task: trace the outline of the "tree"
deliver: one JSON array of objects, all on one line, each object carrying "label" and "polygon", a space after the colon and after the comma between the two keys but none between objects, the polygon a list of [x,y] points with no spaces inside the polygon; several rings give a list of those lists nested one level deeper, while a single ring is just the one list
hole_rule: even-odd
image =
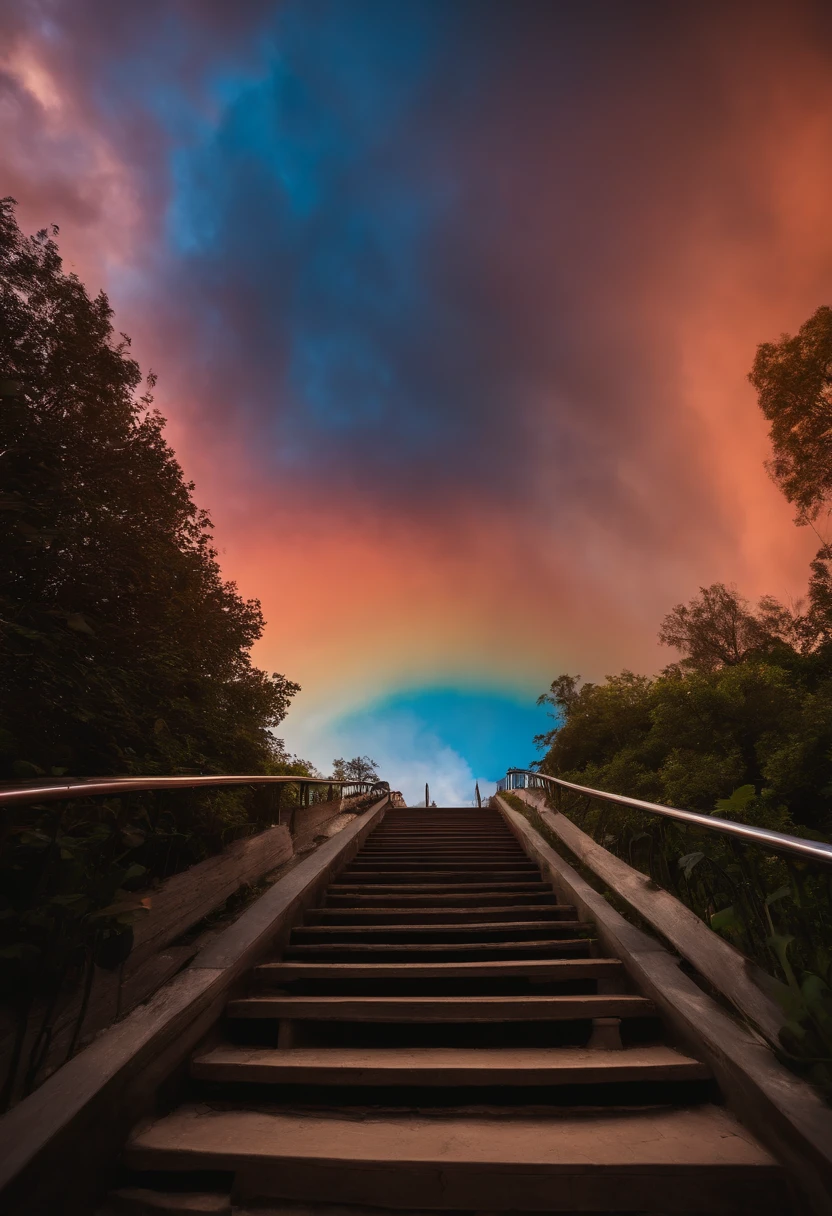
[{"label": "tree", "polygon": [[778,343],[764,343],[759,346],[749,379],[757,390],[760,408],[771,425],[769,432],[774,456],[767,466],[774,480],[797,510],[796,523],[805,524],[816,520],[832,495],[832,308],[822,305],[800,328],[797,335],[783,334]]},{"label": "tree", "polygon": [[548,716],[555,720],[555,726],[550,730],[534,736],[535,747],[542,748],[550,746],[558,729],[568,718],[571,711],[579,702],[580,676],[562,674],[553,680],[548,691],[537,697],[536,705],[547,707]]},{"label": "tree", "polygon": [[378,762],[366,755],[347,760],[340,758],[333,760],[333,778],[337,780],[361,782],[374,781],[378,780]]},{"label": "tree", "polygon": [[258,601],[242,599],[233,583],[223,581],[212,542],[211,520],[193,501],[192,490],[164,437],[164,420],[152,407],[153,375],[138,398],[141,374],[125,335],[114,335],[111,304],[103,293],[92,299],[77,276],[64,273],[53,230],[25,238],[16,222],[13,199],[0,200],[0,486],[2,582],[0,586],[0,772],[7,776],[193,771],[265,771],[280,763],[283,754],[271,731],[284,717],[298,686],[281,675],[268,675],[251,664],[250,649],[265,625]]},{"label": "tree", "polygon": [[768,651],[779,642],[793,642],[799,631],[797,618],[770,596],[761,599],[757,613],[752,612],[748,603],[735,589],[718,583],[700,589],[700,594],[686,605],[678,605],[664,618],[659,631],[659,641],[678,650],[683,654],[682,665],[691,670],[712,671],[724,666],[734,666],[740,663],[751,653]]}]

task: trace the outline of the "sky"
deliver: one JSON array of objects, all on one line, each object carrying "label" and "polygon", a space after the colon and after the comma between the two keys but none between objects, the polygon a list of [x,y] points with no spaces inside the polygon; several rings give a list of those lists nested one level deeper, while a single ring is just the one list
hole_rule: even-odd
[{"label": "sky", "polygon": [[15,196],[25,231],[58,223],[65,262],[94,291],[104,288],[143,368],[153,370],[170,440],[213,520],[224,574],[262,603],[268,624],[254,659],[303,686],[282,729],[288,747],[327,771],[335,755],[370,754],[405,797],[470,802],[474,788],[536,758],[532,735],[550,725],[534,700],[561,671],[596,679],[623,668],[653,672],[675,657],[655,642],[662,616],[712,581],[732,582],[746,595],[800,596],[814,542],[766,475],[767,431],[746,378],[757,344],[794,330],[832,295],[832,8],[818,3],[513,0],[168,0],[22,0],[0,7],[0,194]]}]

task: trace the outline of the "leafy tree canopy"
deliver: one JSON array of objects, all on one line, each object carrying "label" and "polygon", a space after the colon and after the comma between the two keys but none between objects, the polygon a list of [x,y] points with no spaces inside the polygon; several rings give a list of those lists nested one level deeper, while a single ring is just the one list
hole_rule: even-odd
[{"label": "leafy tree canopy", "polygon": [[805,524],[816,519],[832,496],[832,307],[822,306],[801,326],[796,336],[783,334],[779,342],[760,344],[749,378],[758,392],[760,408],[769,422],[773,456],[767,467],[789,502],[797,506],[797,523]]},{"label": "leafy tree canopy", "polygon": [[346,760],[342,758],[333,760],[333,776],[336,780],[353,781],[373,781],[378,780],[378,762],[365,755]]},{"label": "leafy tree canopy", "polygon": [[64,273],[53,231],[26,238],[16,223],[13,199],[0,200],[0,509],[2,513],[0,607],[0,771],[4,776],[195,771],[271,771],[283,761],[282,747],[272,734],[299,687],[281,675],[268,675],[251,664],[250,650],[265,624],[258,601],[242,599],[233,583],[223,581],[212,542],[210,518],[193,503],[192,490],[164,437],[164,419],[152,407],[153,375],[147,377],[147,392],[137,397],[142,377],[126,336],[114,334],[112,308],[103,292],[92,299],[76,275]]},{"label": "leafy tree canopy", "polygon": [[750,819],[786,829],[797,824],[816,830],[832,829],[832,645],[803,645],[799,627],[803,617],[766,598],[755,611],[731,589],[716,583],[688,604],[677,606],[664,620],[659,639],[680,649],[684,658],[653,679],[625,671],[598,684],[581,683],[577,677],[560,675],[538,702],[551,706],[555,727],[535,740],[546,751],[541,770],[593,787],[708,812],[739,787],[750,786],[755,796],[744,807]]}]

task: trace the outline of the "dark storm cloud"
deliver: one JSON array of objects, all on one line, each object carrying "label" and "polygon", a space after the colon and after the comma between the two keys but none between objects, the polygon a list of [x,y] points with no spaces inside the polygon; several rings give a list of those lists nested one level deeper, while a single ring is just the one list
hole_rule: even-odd
[{"label": "dark storm cloud", "polygon": [[[105,133],[135,182],[147,245],[128,285],[133,309],[153,318],[168,394],[218,454],[229,433],[248,450],[252,475],[287,478],[313,469],[410,511],[399,491],[431,484],[439,504],[477,492],[565,516],[602,512],[645,542],[678,528],[694,502],[701,522],[720,529],[720,505],[700,491],[708,458],[681,399],[674,317],[687,306],[701,225],[717,207],[721,234],[762,241],[772,219],[748,169],[751,155],[741,144],[755,97],[765,90],[778,17],[767,5],[563,4],[288,0],[284,4],[162,3],[128,6],[78,1],[24,6],[5,16],[7,42],[34,37],[90,127]],[[94,190],[44,168],[44,190],[81,222],[96,210]],[[821,32],[809,6],[792,17],[792,37],[809,41]],[[632,462],[667,501],[660,514],[633,483]],[[41,140],[36,117],[20,102],[24,129]],[[737,79],[725,61],[739,51],[746,56]],[[508,458],[523,475],[494,477]]]}]

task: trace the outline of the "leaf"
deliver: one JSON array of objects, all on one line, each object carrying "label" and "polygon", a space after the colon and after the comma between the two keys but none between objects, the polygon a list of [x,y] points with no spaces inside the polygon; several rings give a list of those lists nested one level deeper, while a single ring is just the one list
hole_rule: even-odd
[{"label": "leaf", "polygon": [[715,810],[711,814],[730,816],[743,813],[756,796],[756,791],[753,784],[746,784],[734,790],[729,798],[717,800]]},{"label": "leaf", "polygon": [[123,843],[131,848],[136,848],[140,846],[145,842],[146,834],[140,829],[133,827],[127,827],[121,830],[121,838]]},{"label": "leaf", "polygon": [[147,872],[147,868],[145,866],[137,864],[132,864],[125,873],[122,879],[122,884],[144,876]]},{"label": "leaf", "polygon": [[717,932],[726,933],[742,933],[744,926],[732,905],[713,914],[710,919],[710,927]]},{"label": "leaf", "polygon": [[678,859],[678,867],[683,870],[686,878],[689,878],[693,870],[704,857],[704,853],[700,851],[687,854]]},{"label": "leaf", "polygon": [[788,1049],[789,1046],[788,1039],[803,1040],[806,1035],[806,1030],[801,1023],[793,1019],[789,1019],[780,1030],[780,1036],[781,1040]]},{"label": "leaf", "polygon": [[768,943],[778,960],[787,978],[788,983],[793,990],[799,993],[799,987],[788,956],[788,949],[794,940],[793,935],[773,934],[767,939]]},{"label": "leaf", "polygon": [[14,776],[25,779],[26,778],[44,776],[44,770],[39,766],[29,761],[20,759],[15,761],[12,766],[12,771]]},{"label": "leaf", "polygon": [[82,893],[75,893],[66,895],[56,895],[51,898],[50,903],[59,907],[71,908],[80,904],[88,902],[86,896]]},{"label": "leaf", "polygon": [[48,847],[52,842],[50,837],[41,831],[36,829],[23,829],[20,836],[21,843],[29,847],[42,849]]},{"label": "leaf", "polygon": [[828,1007],[830,990],[827,984],[818,976],[810,973],[804,976],[800,990],[804,1001],[811,1014],[825,1019],[829,1014]]},{"label": "leaf", "polygon": [[66,622],[68,628],[76,632],[92,636],[95,636],[95,631],[90,625],[83,614],[79,613],[75,613],[68,616]]},{"label": "leaf", "polygon": [[765,904],[768,906],[784,898],[788,897],[791,893],[791,888],[787,885],[786,885],[779,888],[774,892],[768,895],[765,899]]}]

